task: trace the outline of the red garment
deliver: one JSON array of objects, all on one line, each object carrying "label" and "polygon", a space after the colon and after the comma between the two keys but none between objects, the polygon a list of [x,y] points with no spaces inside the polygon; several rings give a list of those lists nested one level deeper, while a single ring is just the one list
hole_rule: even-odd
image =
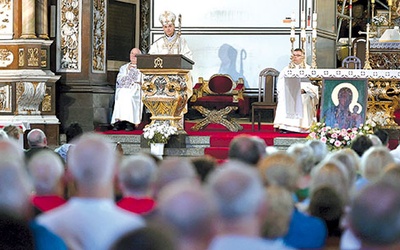
[{"label": "red garment", "polygon": [[130,197],[125,197],[123,198],[117,202],[117,206],[128,211],[138,214],[146,214],[154,210],[156,204],[155,200],[149,197],[140,198]]},{"label": "red garment", "polygon": [[61,197],[56,195],[36,196],[35,195],[31,197],[31,201],[34,206],[38,209],[43,212],[45,212],[60,206],[66,203],[66,201],[65,199]]}]

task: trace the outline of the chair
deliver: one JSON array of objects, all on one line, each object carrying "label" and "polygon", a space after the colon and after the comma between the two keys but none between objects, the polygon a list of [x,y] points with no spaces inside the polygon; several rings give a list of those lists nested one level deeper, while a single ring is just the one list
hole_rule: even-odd
[{"label": "chair", "polygon": [[243,129],[243,127],[228,116],[234,110],[244,110],[245,106],[243,95],[244,89],[244,83],[242,78],[240,78],[235,82],[228,74],[215,74],[207,81],[200,77],[198,83],[194,86],[193,95],[190,100],[190,106],[200,112],[204,118],[194,126],[193,125],[192,130],[197,131],[207,126],[211,123],[221,124],[230,130],[236,132]]},{"label": "chair", "polygon": [[354,56],[347,56],[347,57],[343,59],[342,63],[342,67],[344,68],[353,69],[361,69],[362,67],[362,63],[360,59],[358,57]]},{"label": "chair", "polygon": [[361,59],[361,67],[363,68],[365,64],[366,50],[366,38],[362,37],[359,37],[354,39],[352,44],[353,50],[353,55]]},{"label": "chair", "polygon": [[[252,131],[254,131],[254,124],[255,110],[273,110],[273,116],[275,116],[277,103],[276,87],[277,79],[279,75],[279,71],[273,68],[265,68],[260,72],[259,77],[258,101],[252,103],[251,121],[252,123]],[[260,111],[257,113],[258,121],[258,130],[260,130],[261,117],[261,113]]]}]

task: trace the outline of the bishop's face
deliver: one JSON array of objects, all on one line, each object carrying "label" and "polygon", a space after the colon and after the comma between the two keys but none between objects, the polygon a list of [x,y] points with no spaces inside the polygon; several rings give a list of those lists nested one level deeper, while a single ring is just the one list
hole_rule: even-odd
[{"label": "bishop's face", "polygon": [[175,25],[171,23],[164,25],[163,26],[163,30],[166,36],[170,37],[173,36],[173,35],[175,31]]},{"label": "bishop's face", "polygon": [[130,58],[131,64],[136,65],[137,63],[137,59],[136,55],[140,54],[141,53],[139,49],[134,48],[134,49],[131,50],[130,54]]}]

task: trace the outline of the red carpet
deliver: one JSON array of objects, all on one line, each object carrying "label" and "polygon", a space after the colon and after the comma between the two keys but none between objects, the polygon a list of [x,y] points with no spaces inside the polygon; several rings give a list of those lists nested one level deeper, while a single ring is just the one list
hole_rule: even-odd
[{"label": "red carpet", "polygon": [[[251,124],[246,123],[241,125],[243,126],[243,130],[238,132],[231,132],[223,126],[219,124],[211,124],[207,126],[204,130],[198,131],[192,131],[190,128],[197,124],[193,121],[185,121],[185,129],[188,135],[193,136],[210,136],[210,147],[205,149],[205,154],[210,155],[214,157],[219,160],[223,160],[227,158],[228,154],[229,145],[232,139],[236,136],[240,134],[246,134],[258,136],[266,141],[267,145],[272,146],[275,137],[292,137],[305,138],[308,134],[290,133],[284,134],[277,132],[275,132],[273,126],[270,124],[262,124],[259,132],[256,125],[253,133],[251,129]],[[134,135],[138,135],[142,134],[142,130],[126,131],[114,131],[110,130],[102,133],[111,134],[119,134]]]}]

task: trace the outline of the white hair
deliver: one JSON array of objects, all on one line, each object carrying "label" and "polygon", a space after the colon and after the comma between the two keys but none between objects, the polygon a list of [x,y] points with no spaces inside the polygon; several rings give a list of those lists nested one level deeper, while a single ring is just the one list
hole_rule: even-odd
[{"label": "white hair", "polygon": [[64,168],[63,163],[60,158],[57,154],[49,150],[44,150],[34,155],[29,161],[28,165],[28,169],[33,181],[36,192],[39,195],[43,195],[50,194],[54,193],[64,173]]},{"label": "white hair", "polygon": [[113,179],[114,169],[116,165],[116,154],[111,142],[103,136],[93,133],[89,133],[81,136],[73,147],[69,148],[68,162],[68,166],[72,174],[80,186],[96,186],[104,184],[109,184]]}]

